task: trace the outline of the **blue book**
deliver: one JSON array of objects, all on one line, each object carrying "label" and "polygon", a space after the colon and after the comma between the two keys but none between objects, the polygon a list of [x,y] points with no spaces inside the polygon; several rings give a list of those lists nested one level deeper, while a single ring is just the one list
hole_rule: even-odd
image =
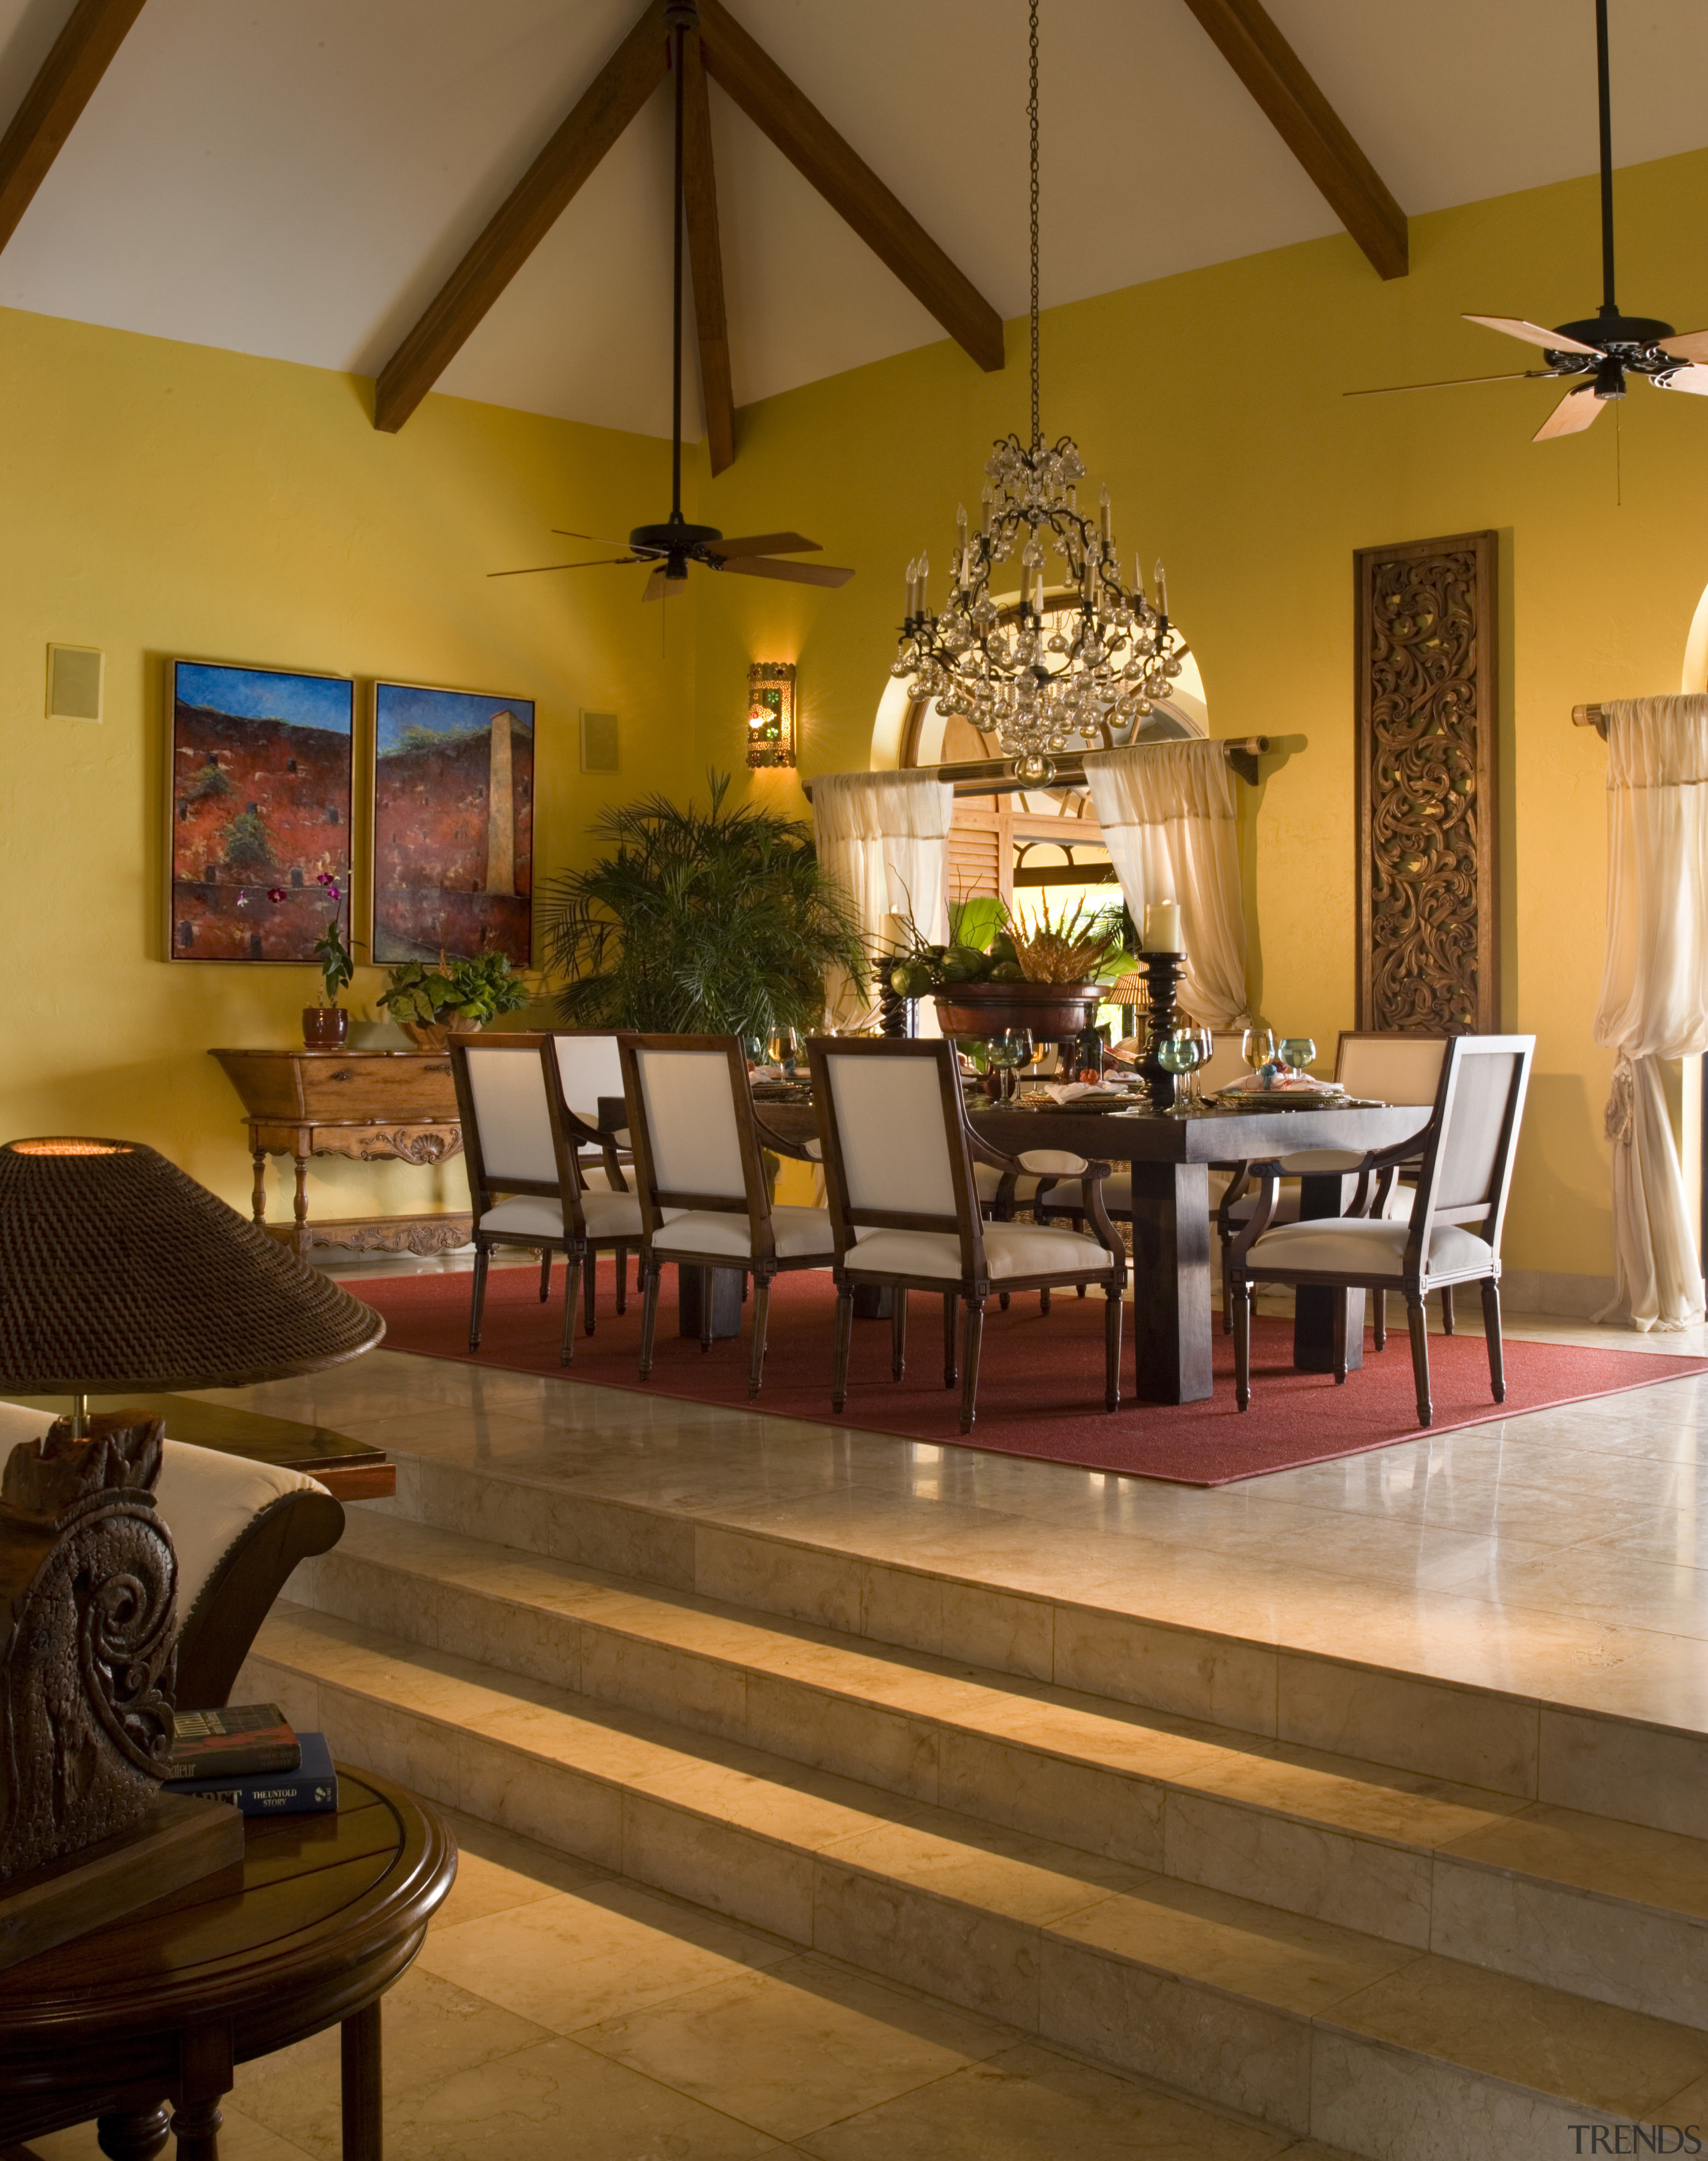
[{"label": "blue book", "polygon": [[213,1776],[165,1782],[161,1789],[164,1793],[219,1799],[237,1807],[245,1817],[336,1812],[338,1807],[338,1781],[325,1737],[319,1732],[299,1733],[300,1764],[290,1772],[232,1776]]}]

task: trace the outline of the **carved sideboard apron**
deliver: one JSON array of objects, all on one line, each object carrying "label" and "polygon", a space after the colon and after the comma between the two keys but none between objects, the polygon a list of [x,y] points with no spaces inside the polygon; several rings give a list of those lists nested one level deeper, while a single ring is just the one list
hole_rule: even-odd
[{"label": "carved sideboard apron", "polygon": [[[421,1166],[435,1166],[461,1153],[462,1142],[448,1054],[443,1051],[363,1051],[284,1049],[212,1050],[243,1102],[254,1169],[252,1219],[303,1255],[314,1242],[358,1250],[438,1253],[470,1242],[472,1220],[467,1212],[308,1220],[306,1167],[312,1156],[336,1156],[362,1162],[394,1159]],[[266,1223],[266,1161],[272,1155],[292,1157],[294,1165],[294,1222],[289,1226]]]}]

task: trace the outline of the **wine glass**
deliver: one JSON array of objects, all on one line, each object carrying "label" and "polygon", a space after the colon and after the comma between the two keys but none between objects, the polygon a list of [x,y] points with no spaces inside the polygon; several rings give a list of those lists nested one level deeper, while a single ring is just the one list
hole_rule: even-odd
[{"label": "wine glass", "polygon": [[1302,1074],[1308,1069],[1316,1056],[1316,1046],[1313,1039],[1307,1036],[1290,1036],[1282,1039],[1278,1047],[1278,1054],[1284,1067],[1289,1071]]},{"label": "wine glass", "polygon": [[[1157,1049],[1158,1061],[1164,1069],[1190,1086],[1192,1076],[1203,1061],[1201,1045],[1196,1028],[1176,1028],[1165,1036]],[[1177,1086],[1174,1105],[1169,1115],[1185,1117],[1190,1105]]]},{"label": "wine glass", "polygon": [[1012,1028],[988,1039],[987,1045],[987,1064],[999,1072],[1002,1077],[1002,1101],[1012,1101],[1018,1089],[1018,1070],[1031,1063],[1034,1054],[1033,1039],[1028,1030]]},{"label": "wine glass", "polygon": [[773,1031],[768,1040],[769,1056],[784,1079],[791,1078],[798,1056],[798,1044],[795,1032],[793,1028],[779,1027]]},{"label": "wine glass", "polygon": [[[1215,1054],[1215,1033],[1210,1028],[1195,1027],[1191,1031],[1200,1047],[1200,1069],[1208,1065]],[[1202,1082],[1197,1071],[1190,1077],[1189,1086],[1191,1102],[1195,1106],[1201,1099]]]},{"label": "wine glass", "polygon": [[1248,1068],[1254,1071],[1264,1065],[1273,1064],[1276,1050],[1273,1032],[1267,1027],[1252,1026],[1244,1030],[1242,1039],[1242,1054]]}]

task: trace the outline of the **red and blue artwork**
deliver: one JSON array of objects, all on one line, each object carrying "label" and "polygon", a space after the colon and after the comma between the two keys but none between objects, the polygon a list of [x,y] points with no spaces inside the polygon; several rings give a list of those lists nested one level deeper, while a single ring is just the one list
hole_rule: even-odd
[{"label": "red and blue artwork", "polygon": [[[351,864],[353,680],[174,659],[166,667],[170,756],[169,956],[178,961],[309,962],[330,919],[328,883],[348,895]],[[348,900],[340,902],[347,935]]]}]

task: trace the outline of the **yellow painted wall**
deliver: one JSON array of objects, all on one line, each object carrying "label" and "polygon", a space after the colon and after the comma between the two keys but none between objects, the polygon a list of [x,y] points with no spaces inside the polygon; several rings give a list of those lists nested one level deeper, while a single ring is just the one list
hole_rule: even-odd
[{"label": "yellow painted wall", "polygon": [[[0,1135],[73,1130],[150,1142],[247,1212],[250,1173],[235,1097],[206,1047],[290,1044],[319,984],[314,970],[170,961],[163,957],[163,661],[171,654],[515,693],[537,700],[537,834],[544,867],[586,852],[585,828],[600,802],[676,784],[690,724],[693,617],[643,612],[635,571],[487,581],[488,570],[574,555],[549,529],[565,523],[622,534],[669,488],[668,444],[435,396],[395,438],[372,430],[370,384],[334,373],[15,312],[0,312],[0,895],[9,961],[0,1051]],[[437,1172],[319,1160],[313,1168],[310,1205],[323,1216],[467,1202],[461,1165]],[[100,646],[107,654],[106,718],[99,726],[44,718],[48,641]],[[579,773],[578,709],[620,713],[624,770],[612,779]],[[362,969],[347,1002],[361,1012],[383,985],[378,971]]]},{"label": "yellow painted wall", "polygon": [[[1691,620],[1708,580],[1708,401],[1634,387],[1617,438],[1608,414],[1587,435],[1542,446],[1528,440],[1558,394],[1550,384],[1520,383],[1347,400],[1344,389],[1523,367],[1528,349],[1458,320],[1464,309],[1559,322],[1592,312],[1600,289],[1594,183],[1585,180],[1413,221],[1411,275],[1383,284],[1343,237],[1245,259],[1051,311],[1043,322],[1044,423],[1077,436],[1092,476],[1109,481],[1122,545],[1167,560],[1172,604],[1201,662],[1214,733],[1265,732],[1284,747],[1249,805],[1251,983],[1267,1018],[1328,1047],[1354,1017],[1352,549],[1478,529],[1500,531],[1506,688],[1502,747],[1505,1025],[1538,1034],[1537,1071],[1506,1247],[1511,1265],[1598,1276],[1611,1273],[1607,1159],[1601,1127],[1610,1061],[1589,1039],[1604,945],[1604,754],[1596,737],[1569,725],[1575,701],[1678,689]],[[703,513],[727,532],[796,524],[861,575],[840,593],[722,580],[701,604],[697,646],[701,758],[731,756],[748,658],[799,659],[806,773],[864,766],[898,617],[903,566],[922,543],[933,549],[940,596],[956,502],[975,506],[990,439],[1025,422],[1023,325],[1008,326],[1009,369],[987,378],[946,342],[776,398],[742,414],[738,462],[700,495]],[[1619,174],[1622,304],[1690,329],[1708,322],[1708,154],[1691,154]],[[763,775],[768,794],[798,801],[784,775]]]}]

